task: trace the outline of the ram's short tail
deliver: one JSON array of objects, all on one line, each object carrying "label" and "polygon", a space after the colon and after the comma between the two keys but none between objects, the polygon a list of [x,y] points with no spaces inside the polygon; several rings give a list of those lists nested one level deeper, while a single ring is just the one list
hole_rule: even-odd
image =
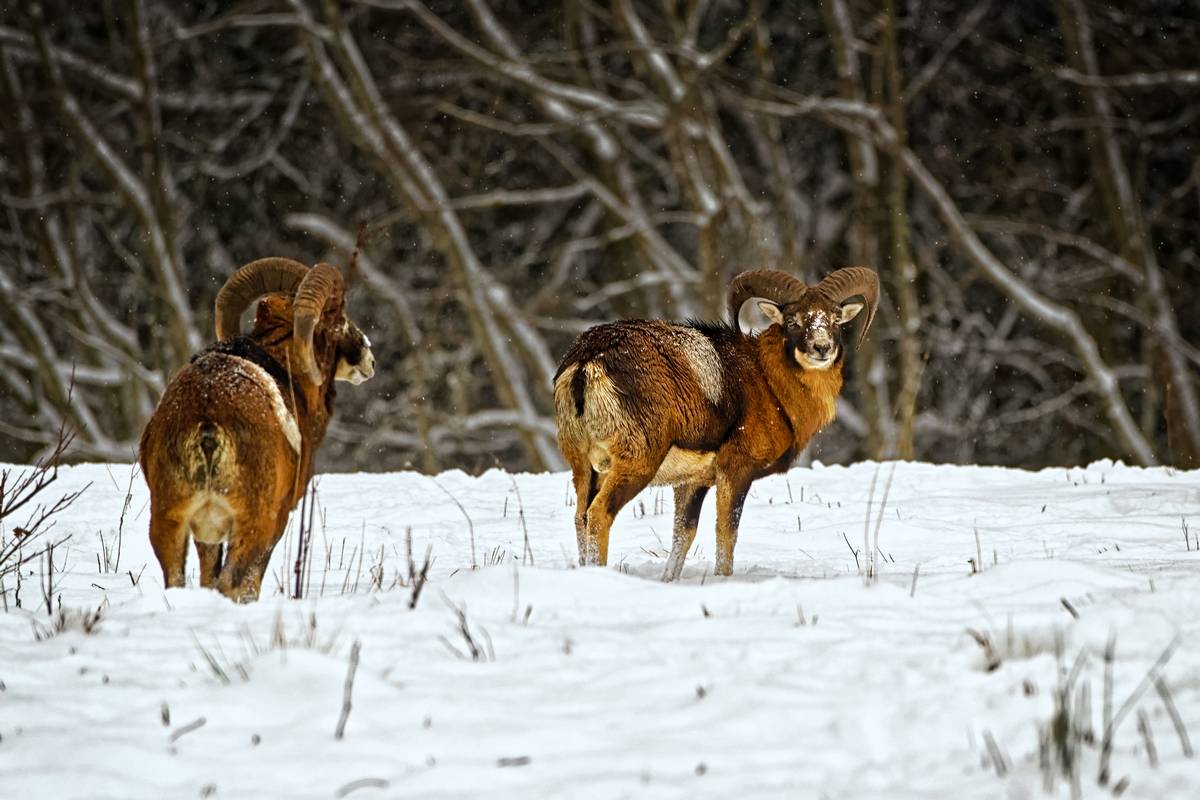
[{"label": "ram's short tail", "polygon": [[212,422],[206,421],[201,424],[198,436],[199,440],[198,443],[203,455],[207,470],[211,473],[215,465],[215,454],[220,444],[217,434],[216,426]]},{"label": "ram's short tail", "polygon": [[211,487],[222,484],[233,454],[230,450],[231,446],[225,433],[216,423],[207,420],[199,423],[186,446],[185,462],[188,466],[187,471],[192,483],[198,487]]},{"label": "ram's short tail", "polygon": [[585,405],[585,393],[587,382],[587,373],[582,363],[576,368],[571,380],[571,394],[574,404],[575,411],[577,417],[582,417]]}]

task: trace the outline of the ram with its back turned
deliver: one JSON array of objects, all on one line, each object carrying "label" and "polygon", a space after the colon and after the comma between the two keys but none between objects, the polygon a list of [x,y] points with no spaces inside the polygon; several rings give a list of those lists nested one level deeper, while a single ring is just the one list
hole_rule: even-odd
[{"label": "ram with its back turned", "polygon": [[[861,295],[869,308],[860,339],[866,335],[877,307],[879,287],[876,273],[863,267],[837,270],[812,288],[780,270],[754,270],[737,275],[726,292],[731,324],[629,320],[596,326],[581,334],[564,355],[555,378],[554,395],[559,445],[572,470],[577,499],[575,522],[581,564],[606,564],[610,526],[619,510],[649,484],[674,485],[675,517],[672,547],[663,578],[671,581],[680,575],[708,488],[717,487],[717,575],[730,575],[741,510],[751,483],[759,477],[786,470],[815,433],[832,421],[842,382],[843,349],[841,328],[857,315],[864,305],[845,301]],[[741,333],[737,318],[744,302],[753,297],[773,324],[758,336]]]},{"label": "ram with its back turned", "polygon": [[[188,538],[195,540],[200,562],[200,583],[242,602],[257,599],[270,555],[313,473],[315,455],[332,414],[336,379],[358,384],[374,375],[374,358],[365,335],[345,316],[345,287],[339,270],[324,263],[310,269],[291,259],[267,258],[247,264],[230,277],[215,301],[218,343],[198,354],[172,378],[143,432],[138,456],[151,494],[150,539],[167,587],[184,586]],[[240,315],[261,297],[250,334],[239,334]]]}]

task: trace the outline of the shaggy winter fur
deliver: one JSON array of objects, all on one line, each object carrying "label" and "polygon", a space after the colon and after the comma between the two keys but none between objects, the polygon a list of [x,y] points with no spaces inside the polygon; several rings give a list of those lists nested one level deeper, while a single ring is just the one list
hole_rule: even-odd
[{"label": "shaggy winter fur", "polygon": [[678,578],[695,534],[701,504],[710,487],[716,486],[718,509],[716,574],[730,575],[741,508],[751,483],[759,477],[786,469],[815,433],[834,419],[836,398],[842,385],[841,325],[850,321],[862,306],[813,297],[780,313],[775,323],[759,336],[746,335],[728,324],[631,320],[601,325],[584,332],[565,353],[555,378],[554,393],[559,445],[572,470],[577,497],[575,524],[581,564],[606,564],[610,526],[617,512],[648,484],[674,485],[676,513],[672,548],[664,579]]},{"label": "shaggy winter fur", "polygon": [[285,527],[288,515],[304,492],[313,471],[314,456],[327,428],[335,399],[334,378],[360,382],[374,374],[374,359],[362,333],[343,316],[344,299],[340,290],[326,304],[313,336],[313,352],[323,380],[316,385],[300,370],[293,332],[293,302],[291,296],[268,294],[259,303],[252,333],[223,341],[202,352],[172,378],[142,435],[139,459],[151,491],[150,539],[168,587],[184,586],[188,539],[195,540],[200,562],[200,582],[242,602],[257,599],[270,555]]}]

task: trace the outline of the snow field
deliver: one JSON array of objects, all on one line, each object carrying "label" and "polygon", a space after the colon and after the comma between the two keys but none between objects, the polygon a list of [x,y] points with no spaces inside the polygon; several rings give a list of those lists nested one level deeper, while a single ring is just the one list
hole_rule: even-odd
[{"label": "snow field", "polygon": [[[445,473],[435,478],[409,473],[322,476],[306,596],[292,601],[276,593],[285,578],[291,588],[295,530],[277,547],[260,602],[242,607],[200,588],[165,591],[146,536],[148,495],[137,477],[123,525],[119,566],[112,565],[131,466],[91,465],[63,470],[56,492],[93,484],[52,533],[72,537],[55,555],[55,582],[67,623],[61,633],[41,602],[38,564],[25,569],[19,609],[9,584],[0,632],[0,797],[180,798],[201,797],[359,798],[1042,797],[1037,734],[1054,712],[1053,692],[1080,653],[1086,654],[1072,691],[1087,693],[1097,737],[1102,726],[1105,646],[1114,640],[1113,702],[1120,707],[1167,648],[1175,645],[1160,673],[1189,733],[1200,740],[1200,545],[1183,537],[1200,529],[1200,474],[1101,463],[1083,469],[1017,470],[908,464],[801,468],[755,484],[744,512],[732,579],[711,577],[715,501],[710,496],[681,583],[659,583],[672,529],[670,489],[649,489],[622,512],[613,528],[609,568],[576,569],[569,476]],[[1151,686],[1115,731],[1110,785],[1126,777],[1125,797],[1193,797],[1200,786],[1200,760],[1186,757],[1162,696]],[[877,478],[869,529],[879,521],[879,582],[867,587],[860,573],[871,484]],[[406,528],[417,560],[431,547],[432,567],[415,611],[408,608]],[[353,642],[362,643],[345,737],[335,741]],[[1080,776],[1083,797],[1113,795],[1097,785],[1098,747],[1084,746]],[[1144,711],[1159,762],[1153,767],[1135,716]],[[481,660],[472,661],[454,609],[462,609]],[[100,620],[86,633],[80,618],[100,607]],[[1049,796],[1071,796],[1061,779]],[[879,499],[894,467],[885,508]]]}]

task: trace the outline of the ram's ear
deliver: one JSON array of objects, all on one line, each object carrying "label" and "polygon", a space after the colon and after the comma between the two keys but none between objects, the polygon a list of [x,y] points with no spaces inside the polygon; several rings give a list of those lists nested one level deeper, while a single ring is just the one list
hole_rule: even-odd
[{"label": "ram's ear", "polygon": [[845,324],[853,320],[864,308],[864,303],[858,302],[853,302],[842,305],[838,324]]},{"label": "ram's ear", "polygon": [[772,302],[764,300],[760,300],[757,304],[760,311],[773,323],[782,325],[784,320],[783,314],[778,305]]}]

